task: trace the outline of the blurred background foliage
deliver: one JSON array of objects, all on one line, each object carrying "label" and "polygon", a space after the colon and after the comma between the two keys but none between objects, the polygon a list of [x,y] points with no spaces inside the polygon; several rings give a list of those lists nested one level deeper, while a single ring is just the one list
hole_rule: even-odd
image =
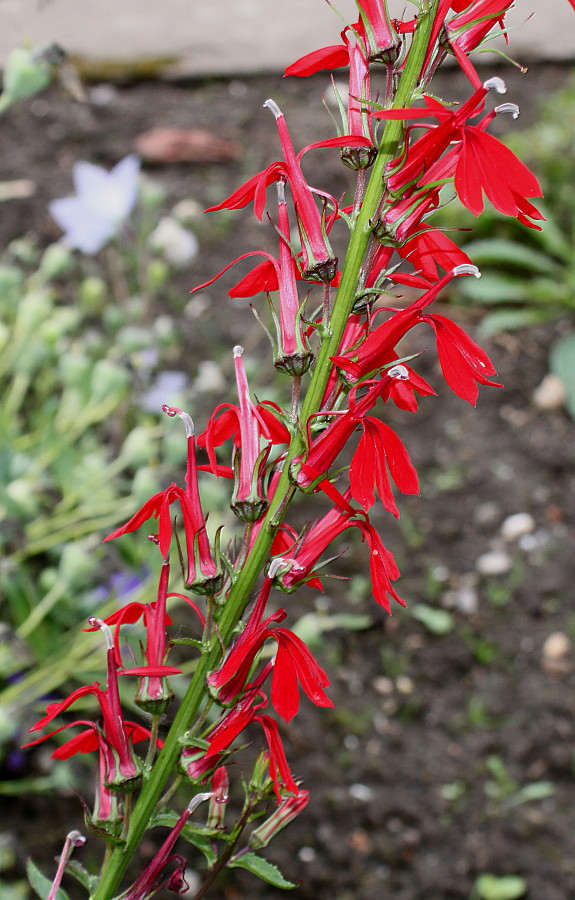
[{"label": "blurred background foliage", "polygon": [[131,594],[130,599],[152,600],[153,583],[149,578],[149,546],[143,535],[128,535],[118,546],[102,545],[102,537],[177,475],[185,456],[185,442],[178,428],[166,428],[161,416],[162,394],[176,404],[187,379],[177,368],[179,343],[170,286],[177,267],[170,264],[171,250],[156,239],[158,222],[166,219],[165,195],[161,185],[141,180],[138,206],[122,233],[96,257],[82,256],[59,242],[40,248],[30,234],[10,243],[0,258],[0,376],[3,401],[0,412],[0,755],[6,757],[23,742],[23,731],[38,702],[100,675],[101,646],[80,629],[90,614],[104,615]]}]

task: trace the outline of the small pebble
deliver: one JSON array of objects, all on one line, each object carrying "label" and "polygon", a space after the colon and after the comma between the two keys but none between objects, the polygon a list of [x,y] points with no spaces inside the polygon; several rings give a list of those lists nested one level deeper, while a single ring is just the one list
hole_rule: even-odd
[{"label": "small pebble", "polygon": [[475,587],[471,584],[446,592],[441,598],[442,605],[448,608],[456,609],[465,615],[473,615],[477,612],[479,603],[478,593]]},{"label": "small pebble", "polygon": [[310,863],[314,861],[316,857],[316,851],[311,847],[305,846],[300,848],[298,852],[298,857],[301,862],[306,863]]},{"label": "small pebble", "polygon": [[476,569],[481,575],[488,576],[501,575],[509,572],[512,567],[512,562],[511,558],[506,552],[498,550],[493,550],[481,555],[476,562]]},{"label": "small pebble", "polygon": [[380,676],[373,680],[373,686],[376,691],[381,695],[388,696],[392,694],[394,690],[394,685],[392,679],[385,676]]},{"label": "small pebble", "polygon": [[408,695],[413,693],[414,687],[414,683],[412,679],[404,675],[400,675],[396,680],[396,685],[397,689],[401,694]]},{"label": "small pebble", "polygon": [[349,789],[349,793],[352,798],[362,802],[366,802],[372,798],[373,794],[373,790],[369,787],[360,783],[350,785]]},{"label": "small pebble", "polygon": [[532,533],[536,526],[534,518],[528,513],[516,513],[506,518],[502,524],[500,531],[503,538],[509,542],[518,540],[521,536]]},{"label": "small pebble", "polygon": [[500,509],[496,503],[487,501],[478,505],[474,511],[473,516],[473,520],[478,526],[487,527],[495,525],[500,517]]},{"label": "small pebble", "polygon": [[562,632],[554,632],[548,636],[543,645],[542,652],[544,658],[548,660],[555,660],[562,659],[568,655],[571,649],[571,642],[568,636]]},{"label": "small pebble", "polygon": [[535,407],[540,410],[554,410],[559,409],[564,405],[566,398],[566,388],[564,383],[560,377],[549,372],[532,394],[532,401]]}]

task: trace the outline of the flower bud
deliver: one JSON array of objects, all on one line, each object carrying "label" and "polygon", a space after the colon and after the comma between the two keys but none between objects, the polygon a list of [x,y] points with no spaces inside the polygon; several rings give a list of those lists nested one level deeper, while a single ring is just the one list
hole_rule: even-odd
[{"label": "flower bud", "polygon": [[309,801],[309,791],[301,791],[294,796],[288,797],[282,801],[269,818],[261,825],[253,831],[250,837],[249,844],[251,848],[258,850],[268,845],[274,837],[300,814],[307,805]]}]

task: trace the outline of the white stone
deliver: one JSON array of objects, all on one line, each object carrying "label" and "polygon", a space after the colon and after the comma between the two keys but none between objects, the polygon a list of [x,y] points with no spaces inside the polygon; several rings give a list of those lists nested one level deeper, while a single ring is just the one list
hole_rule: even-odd
[{"label": "white stone", "polygon": [[542,651],[543,657],[547,660],[555,660],[562,659],[568,655],[571,649],[571,642],[568,636],[562,632],[554,632],[548,636],[543,645]]},{"label": "white stone", "polygon": [[536,524],[534,518],[528,513],[516,513],[506,518],[502,524],[500,529],[502,537],[507,541],[515,541],[524,535],[530,534],[535,530]]},{"label": "white stone", "polygon": [[481,575],[488,576],[501,575],[507,573],[512,567],[512,561],[509,555],[505,551],[499,550],[492,550],[480,556],[476,562],[476,569]]},{"label": "white stone", "polygon": [[549,372],[543,379],[532,395],[532,402],[537,409],[544,410],[555,410],[563,407],[566,399],[566,388],[564,383],[560,377]]},{"label": "white stone", "polygon": [[373,794],[373,790],[369,787],[360,783],[350,785],[349,789],[349,793],[352,798],[364,802],[366,802],[372,798]]}]

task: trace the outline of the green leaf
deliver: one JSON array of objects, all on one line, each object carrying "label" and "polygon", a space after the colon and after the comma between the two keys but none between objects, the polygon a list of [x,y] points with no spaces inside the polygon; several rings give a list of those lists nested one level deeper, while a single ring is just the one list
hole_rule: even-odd
[{"label": "green leaf", "polygon": [[245,869],[275,887],[287,890],[297,889],[298,885],[285,879],[277,867],[263,858],[258,856],[254,853],[249,852],[235,859],[233,857],[228,864],[229,868],[238,867]]},{"label": "green leaf", "polygon": [[[30,858],[26,865],[28,878],[31,885],[34,890],[42,900],[46,900],[52,887],[52,881],[45,876],[36,866]],[[56,894],[56,900],[69,900],[68,895],[60,887]]]},{"label": "green leaf", "polygon": [[[184,827],[181,833],[181,837],[202,852],[209,866],[217,860],[217,856],[213,850],[213,841],[215,838],[225,840],[229,840],[229,835],[224,834],[215,829],[200,825],[195,825],[187,823]],[[179,818],[178,814],[169,810],[157,814],[152,821],[151,826],[163,826],[171,828],[175,826]]]},{"label": "green leaf", "polygon": [[93,894],[98,884],[99,880],[98,876],[90,874],[81,863],[75,860],[71,860],[67,863],[65,871],[79,882],[82,886],[86,888],[87,892],[91,895]]},{"label": "green leaf", "polygon": [[432,634],[440,636],[447,634],[453,630],[455,624],[453,616],[446,610],[434,608],[424,604],[417,604],[412,609],[412,613],[413,617],[422,623]]},{"label": "green leaf", "polygon": [[490,874],[484,874],[479,877],[475,883],[472,896],[478,900],[518,900],[525,895],[528,887],[526,880],[519,876],[497,876]]},{"label": "green leaf", "polygon": [[547,255],[533,249],[525,244],[509,240],[495,238],[471,242],[464,247],[477,266],[498,264],[542,274],[555,275],[560,268],[554,260]]},{"label": "green leaf", "polygon": [[566,406],[571,416],[575,419],[575,331],[561,338],[555,343],[551,349],[550,356],[550,366],[551,372],[558,376],[564,384],[567,392]]}]

